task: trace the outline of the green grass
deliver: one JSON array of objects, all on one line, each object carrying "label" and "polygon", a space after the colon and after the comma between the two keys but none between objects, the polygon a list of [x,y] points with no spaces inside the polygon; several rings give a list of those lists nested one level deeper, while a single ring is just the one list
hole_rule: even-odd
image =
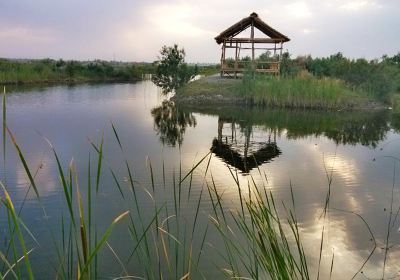
[{"label": "green grass", "polygon": [[243,103],[262,106],[285,108],[303,108],[322,109],[367,108],[382,106],[380,102],[369,96],[363,95],[360,91],[354,90],[349,87],[342,81],[332,78],[317,78],[311,75],[305,74],[293,77],[277,77],[262,75],[256,75],[246,74],[243,78],[238,80],[232,79],[206,78],[190,83],[177,91],[177,101],[183,100],[188,97],[195,98],[200,96],[215,97],[220,95],[233,102],[237,101]]},{"label": "green grass", "polygon": [[219,65],[212,65],[208,66],[199,66],[198,69],[198,74],[201,75],[207,76],[214,75],[218,73],[219,73]]},{"label": "green grass", "polygon": [[209,95],[211,96],[220,94],[226,96],[235,96],[239,95],[238,89],[239,83],[240,85],[240,80],[228,79],[220,79],[211,77],[209,78],[203,78],[189,83],[181,88],[177,89],[177,96],[184,96]]},{"label": "green grass", "polygon": [[352,107],[364,101],[361,97],[359,93],[351,90],[340,80],[329,78],[324,78],[318,79],[310,75],[292,77],[282,77],[278,78],[269,76],[244,77],[240,89],[241,94],[252,100],[255,104],[275,107],[304,108],[332,108]]}]

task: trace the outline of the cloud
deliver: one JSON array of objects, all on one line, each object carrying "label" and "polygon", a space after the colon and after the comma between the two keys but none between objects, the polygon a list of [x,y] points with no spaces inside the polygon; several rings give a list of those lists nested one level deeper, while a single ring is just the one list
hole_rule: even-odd
[{"label": "cloud", "polygon": [[15,41],[22,43],[26,42],[41,43],[49,43],[54,41],[56,37],[53,31],[48,28],[36,29],[28,27],[20,26],[2,26],[0,30],[0,40],[4,40],[5,43],[10,40]]},{"label": "cloud", "polygon": [[163,32],[175,34],[186,37],[194,37],[198,36],[211,35],[212,32],[201,28],[192,23],[192,18],[197,14],[194,8],[187,5],[176,4],[170,5],[164,4],[152,6],[146,9],[145,15],[153,25],[157,29]]},{"label": "cloud", "polygon": [[[43,0],[38,4],[35,0],[0,1],[0,38],[6,43],[0,44],[0,55],[8,57],[46,57],[82,59],[112,59],[114,52],[117,59],[132,61],[154,61],[162,45],[177,43],[186,48],[188,62],[218,62],[221,48],[215,42],[213,38],[223,30],[255,11],[266,23],[292,39],[285,47],[295,55],[309,54],[324,56],[339,51],[353,57],[365,56],[369,58],[379,57],[384,53],[391,55],[397,53],[400,42],[399,32],[400,20],[396,12],[400,7],[400,2],[392,0],[349,0],[328,0],[324,1],[310,0],[263,2],[257,0],[237,1],[234,6],[227,0],[217,1],[205,0],[201,1],[183,0],[114,1],[100,0],[95,1],[61,0],[57,1]],[[384,47],[371,37],[370,33],[386,43]]]},{"label": "cloud", "polygon": [[285,6],[286,14],[287,12],[288,16],[292,16],[298,18],[306,18],[311,16],[312,14],[306,2],[294,2],[296,3],[292,3]]},{"label": "cloud", "polygon": [[371,1],[367,1],[366,0],[362,1],[353,1],[347,2],[341,5],[340,7],[343,9],[351,11],[357,11],[373,7],[378,7],[378,6],[375,2]]},{"label": "cloud", "polygon": [[303,33],[307,35],[311,33],[314,33],[315,31],[316,30],[305,28],[303,29]]}]

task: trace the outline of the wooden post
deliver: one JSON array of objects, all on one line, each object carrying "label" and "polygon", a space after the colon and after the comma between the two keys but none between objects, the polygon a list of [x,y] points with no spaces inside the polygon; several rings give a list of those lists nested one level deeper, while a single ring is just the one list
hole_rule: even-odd
[{"label": "wooden post", "polygon": [[221,60],[221,67],[220,76],[222,77],[224,74],[223,67],[224,69],[225,55],[225,49],[226,43],[224,39],[222,47]]},{"label": "wooden post", "polygon": [[282,59],[282,55],[283,43],[281,40],[280,47],[280,54],[278,64],[277,75],[281,74],[280,73],[280,66]]},{"label": "wooden post", "polygon": [[224,122],[219,116],[218,121],[218,127],[217,131],[218,129],[217,135],[218,133],[218,141],[220,145],[222,142],[222,133]]},{"label": "wooden post", "polygon": [[235,79],[237,78],[238,64],[238,42],[236,42],[235,55],[235,66],[234,64],[235,72]]},{"label": "wooden post", "polygon": [[247,162],[248,152],[250,144],[250,138],[252,130],[252,129],[251,125],[247,125],[245,129],[245,136],[244,153],[244,167],[247,172]]},{"label": "wooden post", "polygon": [[252,49],[252,65],[254,69],[255,62],[254,64],[255,57],[254,42],[254,19],[252,19],[251,31],[251,35]]},{"label": "wooden post", "polygon": [[231,143],[234,143],[235,135],[235,123],[236,122],[232,121],[231,126]]}]

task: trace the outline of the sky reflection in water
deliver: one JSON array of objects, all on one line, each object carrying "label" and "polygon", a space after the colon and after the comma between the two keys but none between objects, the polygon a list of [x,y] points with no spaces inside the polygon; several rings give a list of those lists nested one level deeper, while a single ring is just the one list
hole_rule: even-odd
[{"label": "sky reflection in water", "polygon": [[[166,176],[170,182],[173,171],[178,170],[181,159],[183,173],[213,148],[210,170],[227,206],[231,208],[238,208],[238,192],[228,168],[237,167],[243,194],[249,195],[248,182],[251,174],[258,184],[264,184],[274,195],[277,201],[290,202],[290,185],[293,186],[296,203],[296,212],[300,223],[303,240],[314,275],[318,261],[322,227],[325,231],[321,279],[328,277],[331,258],[335,254],[334,279],[351,278],[372,251],[373,245],[366,225],[356,214],[362,215],[377,240],[377,249],[363,269],[364,276],[371,278],[382,278],[382,272],[393,182],[394,160],[385,156],[398,156],[400,146],[399,117],[389,112],[327,112],[270,110],[228,107],[196,108],[177,106],[169,102],[164,102],[159,90],[148,81],[135,84],[61,86],[23,92],[17,90],[8,96],[8,122],[24,152],[32,169],[39,168],[37,178],[44,204],[50,217],[46,221],[42,218],[35,200],[27,201],[22,218],[42,242],[48,237],[48,229],[57,229],[63,202],[54,160],[43,136],[51,140],[65,165],[73,158],[82,182],[87,174],[86,165],[90,153],[94,155],[87,139],[98,142],[104,132],[107,164],[119,170],[125,156],[134,167],[135,179],[143,185],[149,184],[148,159],[150,159],[156,174],[156,186],[161,186],[162,161],[166,163]],[[2,176],[11,187],[10,192],[17,204],[24,199],[28,180],[9,142],[6,173],[1,165]],[[397,215],[390,227],[388,259],[386,265],[386,277],[399,276],[400,265],[396,261],[400,256],[400,219]],[[95,213],[100,216],[105,226],[124,206],[119,200],[117,190],[104,188],[100,200],[108,200],[107,209],[98,206]],[[194,177],[193,193],[199,193],[206,165],[201,163]],[[328,188],[327,174],[332,177],[329,211],[325,222],[321,217]],[[115,123],[125,149],[124,155],[120,154],[112,133],[110,122]],[[393,213],[399,209],[399,181],[395,178]],[[112,239],[116,248],[124,248],[123,234],[117,231]],[[202,221],[206,223],[209,207],[205,198]],[[143,196],[143,207],[152,207],[151,203]],[[33,262],[41,262],[49,256],[34,257]],[[196,201],[189,200],[186,208],[194,208]],[[113,181],[104,173],[105,186]],[[213,264],[203,263],[204,268],[209,271]],[[112,264],[105,263],[103,268],[112,270]],[[125,176],[121,170],[118,175]]]}]

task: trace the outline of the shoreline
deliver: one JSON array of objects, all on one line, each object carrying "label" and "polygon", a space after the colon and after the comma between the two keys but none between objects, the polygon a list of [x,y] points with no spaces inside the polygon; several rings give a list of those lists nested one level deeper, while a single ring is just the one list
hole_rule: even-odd
[{"label": "shoreline", "polygon": [[63,85],[79,84],[90,83],[129,83],[141,81],[143,79],[128,79],[130,80],[122,79],[63,79],[59,80],[48,80],[26,81],[10,81],[0,82],[0,86],[28,86],[33,85],[31,86],[39,85],[37,86],[43,85],[47,86],[48,85],[52,86]]},{"label": "shoreline", "polygon": [[318,110],[340,111],[344,110],[349,111],[353,110],[358,111],[375,110],[373,111],[384,110],[390,110],[388,106],[378,102],[370,102],[368,103],[350,106],[336,107],[331,107],[329,108],[321,106],[278,106],[262,104],[257,104],[253,99],[249,98],[242,97],[236,96],[224,96],[220,94],[212,95],[205,95],[200,94],[195,96],[183,96],[175,95],[169,99],[179,105],[200,106],[198,107],[219,106],[224,105],[237,106],[260,107],[278,109],[295,109]]}]

